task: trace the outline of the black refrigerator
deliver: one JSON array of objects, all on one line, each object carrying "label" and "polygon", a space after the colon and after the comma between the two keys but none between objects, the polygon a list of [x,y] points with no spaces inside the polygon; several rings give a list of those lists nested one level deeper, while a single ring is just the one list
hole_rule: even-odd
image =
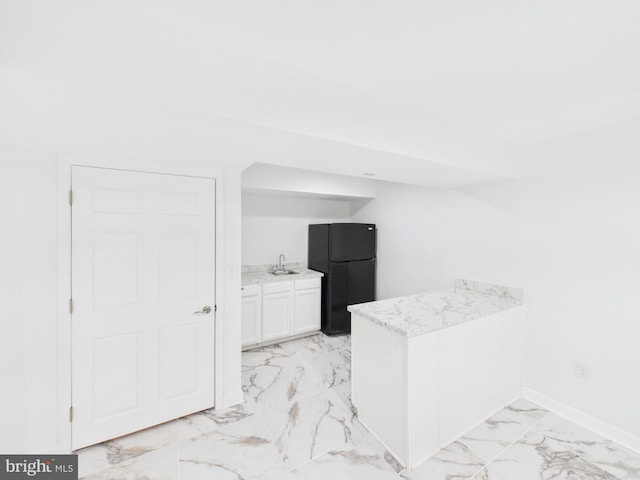
[{"label": "black refrigerator", "polygon": [[325,273],[322,282],[322,299],[321,330],[329,335],[351,332],[351,322],[350,313],[346,309],[348,305],[366,302],[375,300],[376,240],[376,228],[374,224],[349,223],[335,223],[331,224],[309,224],[308,251],[308,268]]}]

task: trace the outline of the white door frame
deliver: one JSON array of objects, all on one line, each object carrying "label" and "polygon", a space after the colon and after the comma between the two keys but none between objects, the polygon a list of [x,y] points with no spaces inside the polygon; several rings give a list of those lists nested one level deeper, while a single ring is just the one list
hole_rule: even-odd
[{"label": "white door frame", "polygon": [[214,330],[215,334],[215,365],[214,370],[215,406],[223,406],[223,377],[224,286],[223,204],[224,192],[224,180],[222,170],[204,167],[170,166],[124,160],[63,156],[57,160],[58,242],[58,397],[58,444],[63,453],[71,452],[71,437],[70,408],[72,401],[71,315],[69,309],[69,300],[71,296],[71,211],[69,203],[69,192],[71,188],[71,166],[81,166],[164,174],[204,177],[214,179],[216,184],[215,191],[216,204],[215,209],[215,303],[217,307]]}]

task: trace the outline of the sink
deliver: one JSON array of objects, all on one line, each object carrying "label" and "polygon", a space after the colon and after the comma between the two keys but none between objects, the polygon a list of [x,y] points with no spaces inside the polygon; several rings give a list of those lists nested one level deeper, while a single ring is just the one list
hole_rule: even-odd
[{"label": "sink", "polygon": [[277,270],[269,272],[270,274],[278,276],[285,275],[299,274],[300,273],[292,270]]}]

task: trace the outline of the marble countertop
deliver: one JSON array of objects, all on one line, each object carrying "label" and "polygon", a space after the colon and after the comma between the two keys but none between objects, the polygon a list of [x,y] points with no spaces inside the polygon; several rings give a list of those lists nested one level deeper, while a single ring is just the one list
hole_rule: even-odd
[{"label": "marble countertop", "polygon": [[242,275],[242,286],[272,283],[286,281],[293,281],[314,278],[320,278],[325,275],[320,272],[305,268],[299,263],[286,264],[286,269],[298,272],[297,274],[287,275],[272,275],[268,270],[269,266],[243,266]]},{"label": "marble countertop", "polygon": [[435,291],[348,306],[348,311],[368,319],[384,327],[408,337],[414,337],[439,330],[520,306],[524,303],[523,291],[519,289],[460,279],[455,282],[455,288]]}]

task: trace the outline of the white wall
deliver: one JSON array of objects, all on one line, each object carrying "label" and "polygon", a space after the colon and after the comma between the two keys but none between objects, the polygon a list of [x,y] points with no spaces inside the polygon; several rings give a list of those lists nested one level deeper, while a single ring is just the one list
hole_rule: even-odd
[{"label": "white wall", "polygon": [[[637,349],[640,332],[638,297],[640,290],[640,150],[640,120],[566,139],[530,151],[530,180],[520,188],[519,214],[527,220],[533,234],[532,251],[524,260],[530,298],[530,320],[527,331],[527,386],[552,398],[601,419],[637,436],[635,446],[640,450],[640,356]],[[575,360],[585,363],[591,373],[587,382],[574,377]],[[503,202],[502,198],[490,194],[491,201]],[[477,191],[477,198],[486,201],[482,193]]]},{"label": "white wall", "polygon": [[307,198],[290,196],[245,194],[242,197],[242,265],[276,264],[280,253],[284,253],[288,262],[307,262],[308,232],[308,224],[315,223],[349,222],[349,201]]},{"label": "white wall", "polygon": [[21,453],[58,450],[58,358],[57,309],[58,305],[56,171],[55,163],[51,157],[0,152],[0,199],[2,207],[2,234],[0,238],[0,287],[2,330],[0,337],[0,376],[2,383],[0,398],[0,451]]},{"label": "white wall", "polygon": [[445,190],[438,190],[385,182],[380,182],[376,198],[352,209],[351,222],[376,222],[378,235],[377,258],[378,265],[377,298],[382,299],[434,289],[451,287],[455,278],[460,276],[495,281],[518,276],[517,269],[518,262],[519,240],[508,215],[494,208],[483,205],[456,192]]},{"label": "white wall", "polygon": [[224,268],[224,275],[216,280],[224,282],[223,316],[224,326],[223,334],[224,338],[223,367],[224,377],[221,407],[243,402],[241,368],[241,276],[240,272],[241,260],[241,172],[227,169],[224,172],[223,194],[224,208],[222,213],[224,217],[222,223],[224,230],[223,246]]},{"label": "white wall", "polygon": [[[0,151],[0,198],[3,209],[0,242],[0,294],[2,309],[2,332],[0,336],[0,377],[2,381],[2,393],[0,397],[0,452],[31,453],[64,451],[59,429],[67,429],[69,425],[66,421],[59,425],[58,418],[66,416],[70,406],[59,403],[58,396],[61,388],[65,387],[58,379],[59,358],[58,337],[58,271],[68,267],[58,263],[58,242],[58,203],[57,158],[53,155]],[[223,298],[217,299],[224,328],[224,346],[221,358],[223,369],[223,391],[220,396],[224,401],[241,400],[240,343],[240,172],[226,169],[216,187],[223,189],[223,205],[219,227],[223,229],[223,268],[219,271],[230,272],[216,279],[223,284]],[[184,168],[184,162],[176,163],[174,168]],[[128,162],[117,162],[120,168]],[[216,167],[200,164],[208,169]]]},{"label": "white wall", "polygon": [[[371,221],[378,224],[379,237],[378,260],[379,294],[381,298],[441,287],[449,287],[456,276],[524,287],[527,300],[526,357],[526,387],[628,433],[619,437],[628,444],[640,445],[640,396],[638,340],[640,333],[637,298],[640,289],[640,122],[631,122],[614,127],[567,138],[527,151],[529,176],[521,181],[475,188],[456,192],[404,187],[393,184],[380,184],[377,198],[353,213],[351,221]],[[574,375],[575,361],[583,363],[589,368],[590,380],[584,381]]]}]

